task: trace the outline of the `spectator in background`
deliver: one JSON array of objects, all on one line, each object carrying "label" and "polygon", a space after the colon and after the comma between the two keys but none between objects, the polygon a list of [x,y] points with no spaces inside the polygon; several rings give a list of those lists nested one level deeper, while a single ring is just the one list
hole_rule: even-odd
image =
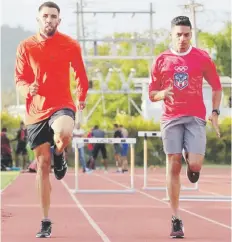
[{"label": "spectator in background", "polygon": [[5,170],[9,167],[12,167],[12,152],[10,144],[10,141],[8,137],[7,136],[7,128],[3,127],[1,131],[1,170]]},{"label": "spectator in background", "polygon": [[27,152],[27,130],[25,126],[24,122],[21,122],[20,124],[20,128],[17,132],[16,138],[11,141],[17,141],[16,154],[15,158],[16,166],[17,167],[19,167],[19,155],[22,155],[23,159],[23,161],[22,168],[25,169],[27,168],[28,155]]},{"label": "spectator in background", "polygon": [[[129,145],[127,143],[123,143],[122,145],[121,152],[121,156],[122,168],[122,172],[127,172],[128,170],[128,162],[127,157]],[[122,126],[124,125],[120,125],[120,128],[123,138],[128,138],[128,132],[126,128],[124,127]]]},{"label": "spectator in background", "polygon": [[[93,156],[94,164],[96,160],[99,152],[100,150],[102,155],[103,160],[102,162],[104,166],[105,170],[106,173],[108,168],[107,159],[107,153],[106,148],[104,143],[98,143],[94,144],[93,152]],[[92,137],[97,138],[104,138],[105,136],[105,132],[103,130],[99,129],[99,126],[97,125],[95,125],[93,130],[92,133]]]},{"label": "spectator in background", "polygon": [[[114,144],[115,155],[114,155],[117,168],[117,172],[120,173],[122,173],[122,167],[121,152],[121,148],[122,150],[121,144]],[[123,137],[122,133],[118,124],[114,124],[114,128],[115,130],[114,134],[114,138],[123,138]]]},{"label": "spectator in background", "polygon": [[83,138],[85,133],[83,129],[81,129],[80,124],[81,123],[77,123],[75,126],[75,127],[73,131],[73,138],[72,145],[73,149],[75,149],[75,145],[77,145],[79,156],[80,162],[82,166],[83,171],[84,173],[86,172],[90,172],[91,170],[86,167],[85,155],[84,150],[84,143],[80,143],[76,144],[76,138]]},{"label": "spectator in background", "polygon": [[[89,142],[87,146],[89,157],[87,164],[87,166],[89,169],[93,169],[94,171],[95,167],[95,166],[93,158],[93,153],[94,145],[90,143]],[[93,127],[87,135],[87,138],[91,138],[92,136]]]}]

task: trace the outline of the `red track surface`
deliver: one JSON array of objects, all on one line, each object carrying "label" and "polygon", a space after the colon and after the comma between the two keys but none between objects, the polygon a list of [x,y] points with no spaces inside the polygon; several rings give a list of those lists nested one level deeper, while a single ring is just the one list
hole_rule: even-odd
[{"label": "red track surface", "polygon": [[[170,229],[170,210],[167,203],[162,200],[165,195],[164,191],[144,191],[142,170],[136,170],[135,175],[135,181],[136,193],[132,194],[81,194],[71,195],[67,188],[74,189],[74,173],[68,173],[63,182],[57,181],[51,173],[52,188],[52,204],[50,213],[53,223],[52,238],[48,241],[73,242],[96,242],[100,241],[121,242],[161,242],[172,241],[169,237]],[[2,193],[2,242],[30,242],[39,241],[34,237],[40,226],[41,214],[35,189],[35,174],[21,174],[12,185],[11,185]],[[186,241],[195,242],[227,242],[231,241],[231,210],[229,202],[181,202],[181,216],[183,220],[185,228]],[[200,191],[182,192],[182,195],[186,194],[193,195],[212,195],[212,193],[220,195],[230,195],[231,187],[230,169],[226,168],[216,168],[212,169],[206,168],[202,172],[199,184]],[[110,172],[107,174],[99,171],[90,175],[84,174],[80,174],[80,185],[81,189],[123,189],[130,184],[130,179],[128,174],[117,174]],[[149,172],[148,177],[149,186],[163,186],[165,174],[163,169],[157,169]],[[182,180],[187,186],[191,186],[183,173]]]}]

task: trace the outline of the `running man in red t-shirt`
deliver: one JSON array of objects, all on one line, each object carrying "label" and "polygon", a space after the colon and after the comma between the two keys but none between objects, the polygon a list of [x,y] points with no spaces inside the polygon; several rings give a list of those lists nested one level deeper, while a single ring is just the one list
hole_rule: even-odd
[{"label": "running man in red t-shirt", "polygon": [[206,134],[205,127],[206,123],[205,118],[206,114],[206,110],[203,99],[202,87],[204,78],[212,88],[212,102],[213,110],[210,118],[219,138],[220,136],[218,122],[219,108],[221,100],[221,84],[214,64],[209,56],[205,51],[195,48],[190,45],[190,41],[192,36],[191,27],[191,23],[188,17],[180,16],[173,19],[171,23],[172,29],[171,33],[172,37],[172,47],[158,56],[155,61],[152,68],[151,79],[149,86],[149,94],[150,100],[154,102],[164,100],[164,110],[161,122],[161,130],[164,150],[168,158],[169,166],[169,171],[167,179],[167,185],[172,213],[172,230],[170,236],[174,238],[179,237],[184,237],[183,225],[179,215],[180,172],[181,168],[182,150],[184,150],[184,157],[188,166],[187,173],[189,180],[193,183],[198,181],[204,157],[206,146]]},{"label": "running man in red t-shirt", "polygon": [[58,180],[62,179],[65,175],[67,170],[67,163],[64,157],[64,150],[67,146],[72,136],[74,125],[76,106],[72,98],[70,87],[70,67],[74,68],[77,85],[76,89],[78,104],[78,109],[81,110],[85,107],[85,101],[88,88],[88,82],[82,58],[80,46],[75,40],[68,36],[57,31],[57,28],[60,23],[60,9],[58,5],[52,2],[45,2],[39,8],[37,20],[39,25],[39,30],[37,34],[28,38],[20,43],[17,50],[15,77],[16,85],[19,91],[26,99],[26,122],[28,134],[28,141],[35,154],[37,161],[37,187],[40,198],[43,217],[41,229],[35,236],[41,238],[50,237],[51,233],[51,222],[48,216],[50,205],[50,201],[51,185],[49,179],[49,175],[51,164],[51,153],[50,148],[54,143],[54,152],[52,155],[54,159],[54,171],[55,175]]}]

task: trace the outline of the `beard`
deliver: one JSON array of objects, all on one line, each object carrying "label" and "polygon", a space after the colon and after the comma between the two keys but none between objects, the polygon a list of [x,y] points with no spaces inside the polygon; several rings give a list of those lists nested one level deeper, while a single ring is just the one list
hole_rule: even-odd
[{"label": "beard", "polygon": [[59,25],[54,26],[54,27],[50,25],[43,28],[43,30],[44,35],[45,35],[49,37],[53,36],[55,33],[57,29],[57,26]]},{"label": "beard", "polygon": [[46,36],[50,36],[49,37],[54,35],[56,31],[56,28],[53,28],[49,29],[45,28],[44,31],[43,31]]}]

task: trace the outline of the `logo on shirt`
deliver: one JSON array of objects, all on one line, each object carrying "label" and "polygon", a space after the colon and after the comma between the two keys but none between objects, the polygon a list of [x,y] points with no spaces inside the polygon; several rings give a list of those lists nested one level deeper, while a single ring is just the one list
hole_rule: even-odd
[{"label": "logo on shirt", "polygon": [[188,81],[189,83],[188,79],[189,79],[188,73],[185,72],[189,69],[188,68],[187,66],[175,66],[174,68],[176,72],[174,74],[174,86],[181,90],[182,90],[186,87],[188,86]]}]

